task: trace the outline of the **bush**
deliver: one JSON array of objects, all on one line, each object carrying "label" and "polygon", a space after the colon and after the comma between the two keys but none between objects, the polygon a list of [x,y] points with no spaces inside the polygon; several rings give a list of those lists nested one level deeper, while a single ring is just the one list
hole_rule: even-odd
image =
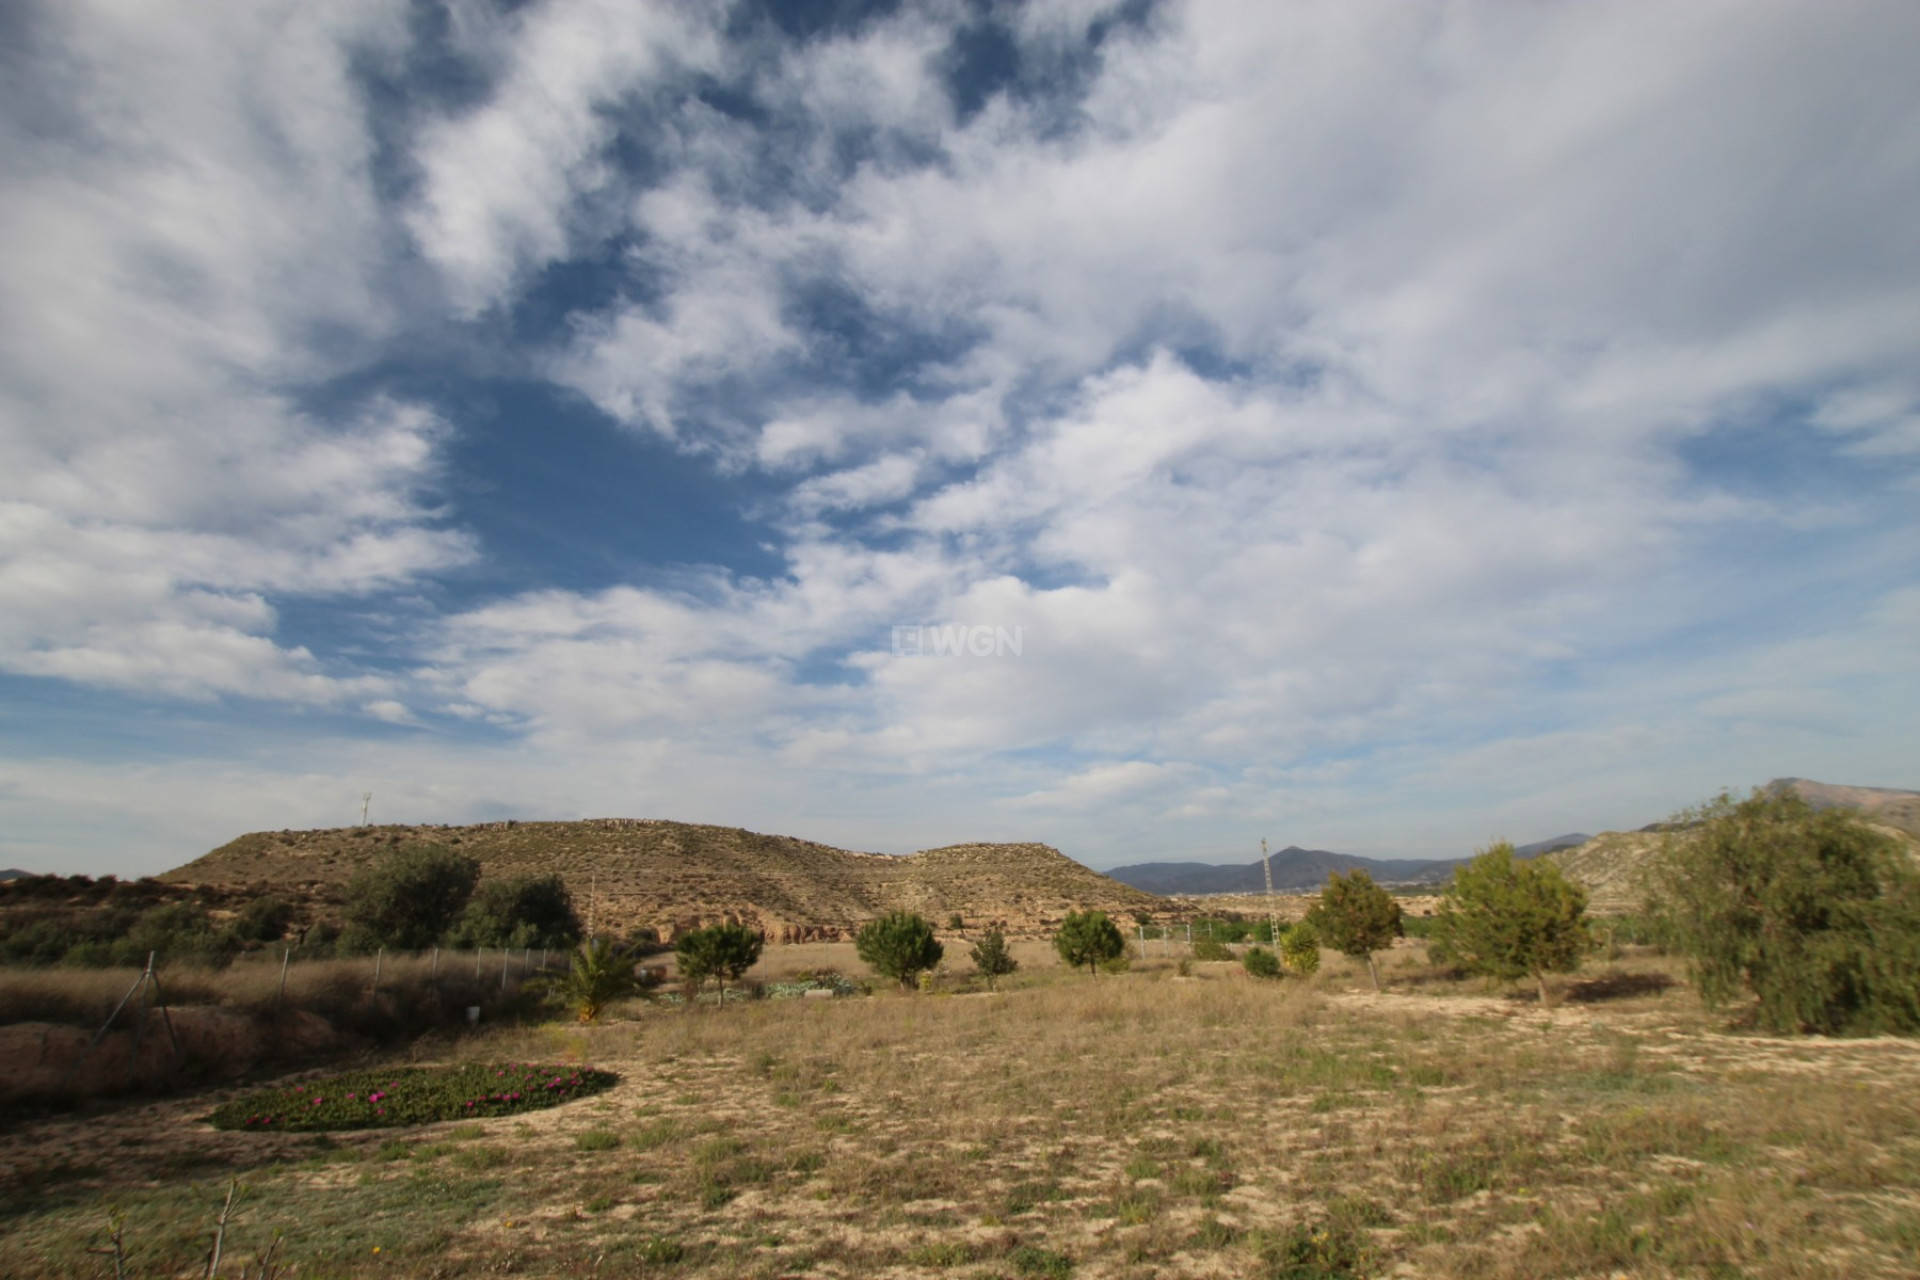
[{"label": "bush", "polygon": [[1252,977],[1265,979],[1273,979],[1281,976],[1282,970],[1279,958],[1271,951],[1257,946],[1249,949],[1242,961],[1245,971]]},{"label": "bush", "polygon": [[1192,955],[1194,959],[1204,961],[1230,961],[1234,959],[1234,954],[1226,944],[1214,938],[1200,937],[1193,941]]},{"label": "bush", "polygon": [[994,990],[998,978],[1010,974],[1018,969],[1018,963],[1011,955],[1002,932],[999,928],[992,928],[971,948],[970,957],[990,990]]},{"label": "bush", "polygon": [[1281,958],[1287,968],[1301,977],[1310,976],[1318,971],[1320,963],[1320,937],[1316,928],[1308,921],[1302,920],[1283,933],[1281,944]]},{"label": "bush", "polygon": [[388,1068],[363,1071],[250,1094],[218,1107],[206,1120],[219,1129],[269,1132],[346,1130],[391,1127],[515,1114],[552,1106],[607,1089],[619,1080],[614,1073],[579,1067],[549,1067],[530,1064],[473,1064],[442,1068]]},{"label": "bush", "polygon": [[1364,870],[1355,869],[1346,875],[1331,873],[1319,903],[1305,917],[1329,946],[1350,957],[1366,959],[1375,991],[1380,990],[1377,967],[1373,953],[1388,946],[1405,932],[1399,902],[1373,882]]},{"label": "bush", "polygon": [[1757,998],[1756,1022],[1770,1031],[1863,1034],[1920,1032],[1920,877],[1899,842],[1840,809],[1817,811],[1793,794],[1755,792],[1745,801],[1726,796],[1677,816],[1652,875],[1650,911],[1662,917],[1665,932],[1686,957],[1693,981],[1709,1005],[1720,1005],[1747,991]]},{"label": "bush", "polygon": [[1456,868],[1434,919],[1428,954],[1438,963],[1458,965],[1496,980],[1511,981],[1530,976],[1536,981],[1543,1006],[1548,1000],[1546,973],[1576,971],[1592,944],[1585,916],[1586,894],[1563,877],[1556,865],[1543,860],[1517,861],[1511,843],[1501,841],[1478,853],[1470,863]]},{"label": "bush", "polygon": [[292,923],[294,913],[291,905],[276,896],[253,899],[244,906],[229,926],[229,932],[238,940],[245,942],[270,943],[282,939]]},{"label": "bush", "polygon": [[459,948],[506,947],[517,949],[569,948],[581,939],[582,927],[568,890],[559,874],[482,880],[462,910],[446,941]]},{"label": "bush", "polygon": [[347,885],[347,917],[351,927],[341,940],[342,950],[363,948],[366,943],[404,950],[420,950],[435,944],[459,915],[475,888],[480,870],[478,861],[437,844],[405,845],[361,870]]},{"label": "bush", "polygon": [[1055,949],[1070,967],[1087,967],[1090,973],[1125,956],[1125,941],[1117,928],[1103,911],[1090,910],[1083,913],[1068,912],[1054,938]]},{"label": "bush", "polygon": [[943,957],[944,951],[928,921],[913,912],[896,911],[872,920],[860,930],[856,938],[856,952],[861,960],[881,975],[899,982],[903,988],[912,989],[917,974],[933,969]]},{"label": "bush", "polygon": [[685,933],[674,943],[680,977],[693,988],[694,995],[707,979],[716,979],[719,983],[721,1004],[726,1001],[726,982],[740,978],[758,961],[764,941],[758,932],[736,922],[724,922]]}]

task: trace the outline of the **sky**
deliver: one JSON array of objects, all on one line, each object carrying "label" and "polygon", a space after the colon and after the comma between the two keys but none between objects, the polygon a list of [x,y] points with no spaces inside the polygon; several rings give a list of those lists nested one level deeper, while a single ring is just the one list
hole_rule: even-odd
[{"label": "sky", "polygon": [[32,0],[0,7],[0,866],[126,876],[164,871],[248,830],[376,823],[645,816],[746,827],[894,854],[961,841],[1041,840],[1096,868],[1149,860],[1252,861],[1260,839],[1383,857],[1460,857],[1491,841],[1630,827],[1778,776],[1920,788],[1920,5],[1789,0],[1394,4],[1352,0],[502,2]]}]

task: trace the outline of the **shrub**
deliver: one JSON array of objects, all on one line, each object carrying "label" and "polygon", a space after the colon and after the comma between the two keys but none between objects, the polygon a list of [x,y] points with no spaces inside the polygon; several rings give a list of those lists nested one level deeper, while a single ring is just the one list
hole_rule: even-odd
[{"label": "shrub", "polygon": [[1815,810],[1797,795],[1757,791],[1741,802],[1726,795],[1677,817],[1650,878],[1651,910],[1663,918],[1665,932],[1687,959],[1692,978],[1707,1003],[1717,1006],[1748,990],[1757,998],[1756,1021],[1774,1032],[1864,1033],[1920,1031],[1920,877],[1898,842],[1840,809]]},{"label": "shrub", "polygon": [[1254,978],[1271,979],[1281,977],[1282,970],[1279,958],[1271,951],[1257,946],[1249,949],[1242,961],[1245,971]]},{"label": "shrub", "polygon": [[352,927],[340,942],[343,949],[350,949],[350,937],[361,947],[368,939],[377,945],[406,950],[420,950],[437,942],[464,908],[479,878],[479,862],[438,844],[405,845],[361,870],[347,885],[347,917]]},{"label": "shrub", "polygon": [[531,1064],[471,1064],[440,1068],[386,1068],[362,1071],[249,1094],[222,1105],[205,1119],[219,1129],[269,1132],[346,1130],[391,1127],[515,1114],[549,1107],[610,1088],[619,1078],[614,1073],[581,1067],[550,1067]]},{"label": "shrub", "polygon": [[1086,967],[1094,974],[1098,967],[1121,958],[1125,952],[1125,942],[1120,932],[1103,911],[1091,910],[1083,913],[1068,912],[1054,938],[1055,949],[1070,967]]},{"label": "shrub", "polygon": [[1004,935],[1000,929],[992,928],[971,948],[970,957],[990,990],[994,990],[998,978],[1010,974],[1018,969],[1018,963],[1012,956],[1007,946]]},{"label": "shrub", "polygon": [[1546,973],[1576,971],[1592,943],[1585,917],[1586,894],[1563,877],[1556,865],[1542,860],[1517,861],[1509,841],[1492,844],[1464,866],[1457,867],[1434,918],[1429,954],[1436,962],[1456,964],[1499,981],[1533,977],[1544,1006],[1548,1000]]},{"label": "shrub", "polygon": [[915,913],[904,911],[895,911],[874,919],[862,928],[856,937],[856,952],[861,960],[881,975],[898,981],[904,988],[911,989],[917,974],[937,966],[945,952],[929,922]]},{"label": "shrub", "polygon": [[1281,959],[1288,969],[1304,978],[1317,972],[1320,964],[1320,935],[1310,921],[1302,920],[1283,933],[1281,944]]},{"label": "shrub", "polygon": [[725,1003],[727,981],[741,978],[759,959],[764,944],[760,934],[744,925],[733,922],[724,922],[688,932],[676,940],[675,947],[680,975],[697,992],[707,979],[717,979],[720,989],[720,1002]]},{"label": "shrub", "polygon": [[1234,959],[1234,954],[1226,944],[1214,938],[1202,937],[1194,940],[1192,954],[1194,959],[1204,961],[1230,961]]},{"label": "shrub", "polygon": [[279,940],[285,935],[293,920],[293,907],[282,899],[270,896],[252,900],[245,905],[229,925],[229,932],[239,941],[267,943]]},{"label": "shrub", "polygon": [[481,881],[466,904],[448,936],[448,943],[460,947],[569,948],[581,939],[582,928],[569,892],[559,874],[540,876],[525,876]]},{"label": "shrub", "polygon": [[1388,946],[1404,932],[1399,904],[1391,895],[1374,883],[1364,870],[1355,869],[1346,875],[1331,873],[1319,903],[1309,911],[1307,918],[1328,945],[1348,956],[1366,959],[1375,991],[1379,991],[1379,977],[1373,953]]}]

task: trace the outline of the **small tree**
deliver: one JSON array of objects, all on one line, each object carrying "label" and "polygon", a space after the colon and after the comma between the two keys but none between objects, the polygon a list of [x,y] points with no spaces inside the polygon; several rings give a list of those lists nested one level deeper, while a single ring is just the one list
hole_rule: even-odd
[{"label": "small tree", "polygon": [[1255,945],[1247,951],[1243,958],[1243,967],[1250,976],[1263,979],[1274,979],[1281,976],[1282,970],[1280,961],[1274,952]]},{"label": "small tree", "polygon": [[359,934],[377,945],[407,950],[419,950],[437,942],[463,909],[479,878],[479,861],[437,844],[406,845],[357,872],[346,888],[346,915]]},{"label": "small tree", "polygon": [[1090,910],[1083,913],[1067,912],[1054,938],[1055,949],[1070,967],[1087,967],[1090,973],[1096,974],[1099,966],[1112,962],[1124,954],[1126,944],[1118,929],[1103,911]]},{"label": "small tree", "polygon": [[994,990],[998,978],[1012,973],[1018,969],[1018,963],[1011,955],[1002,931],[991,927],[971,949],[970,956],[977,970],[986,981],[989,991]]},{"label": "small tree", "polygon": [[917,974],[936,968],[944,954],[944,947],[936,940],[931,922],[911,911],[894,911],[868,922],[856,935],[856,953],[861,960],[881,975],[898,981],[904,989],[913,989]]},{"label": "small tree", "polygon": [[758,932],[740,923],[723,922],[684,933],[676,940],[675,945],[679,973],[696,994],[707,979],[718,980],[720,1003],[723,1008],[728,981],[738,981],[760,958],[764,941]]},{"label": "small tree", "polygon": [[1365,958],[1376,993],[1380,988],[1374,953],[1391,945],[1393,939],[1404,935],[1400,905],[1363,870],[1357,868],[1345,876],[1332,872],[1319,902],[1306,917],[1326,944],[1352,958]]},{"label": "small tree", "polygon": [[605,939],[594,939],[573,952],[567,973],[547,980],[549,995],[573,1009],[582,1024],[596,1022],[604,1008],[613,1001],[633,994],[638,988],[633,959]]},{"label": "small tree", "polygon": [[1565,879],[1556,865],[1542,860],[1519,861],[1510,842],[1500,841],[1479,852],[1471,862],[1456,868],[1433,921],[1429,955],[1438,961],[1454,963],[1497,980],[1510,981],[1531,976],[1537,984],[1542,1005],[1548,1004],[1547,973],[1576,971],[1592,943],[1585,916],[1586,892]]},{"label": "small tree", "polygon": [[1757,998],[1756,1020],[1764,1029],[1788,1033],[1912,1033],[1920,1030],[1920,876],[1898,841],[1841,809],[1815,810],[1797,795],[1757,791],[1739,802],[1727,795],[1677,816],[1650,876],[1650,909],[1688,960],[1692,980],[1711,1006],[1750,992]]},{"label": "small tree", "polygon": [[1318,932],[1310,922],[1303,920],[1296,923],[1283,933],[1281,943],[1281,959],[1288,969],[1302,977],[1310,976],[1318,971],[1320,963],[1320,938]]}]

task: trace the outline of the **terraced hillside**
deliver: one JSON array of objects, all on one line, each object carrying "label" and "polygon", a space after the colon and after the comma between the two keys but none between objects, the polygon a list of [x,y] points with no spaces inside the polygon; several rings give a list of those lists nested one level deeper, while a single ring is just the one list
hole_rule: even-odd
[{"label": "terraced hillside", "polygon": [[1170,903],[1107,878],[1040,844],[963,844],[900,857],[850,851],[800,839],[721,827],[642,819],[597,819],[572,822],[499,822],[467,826],[395,826],[249,833],[161,877],[170,882],[248,887],[324,906],[337,902],[348,878],[382,852],[406,843],[437,842],[479,859],[485,876],[560,873],[598,930],[656,927],[669,940],[679,931],[729,917],[756,924],[778,943],[846,938],[868,920],[891,909],[911,909],[942,922],[957,912],[971,924],[999,923],[1015,936],[1046,931],[1068,910],[1171,913]]}]

